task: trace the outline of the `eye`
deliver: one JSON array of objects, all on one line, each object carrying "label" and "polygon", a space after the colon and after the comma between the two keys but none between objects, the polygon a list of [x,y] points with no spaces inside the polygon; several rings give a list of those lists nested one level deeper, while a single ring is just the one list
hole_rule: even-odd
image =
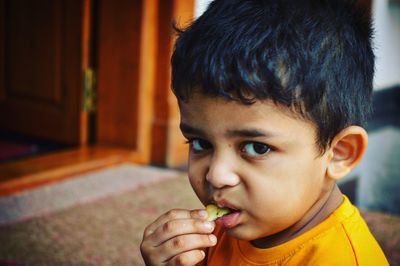
[{"label": "eye", "polygon": [[264,155],[271,151],[271,147],[265,144],[257,142],[248,142],[246,143],[245,143],[242,149],[242,152],[251,157],[259,157]]},{"label": "eye", "polygon": [[211,149],[212,147],[212,146],[208,141],[201,139],[193,139],[189,141],[191,149],[196,153],[199,153],[205,150]]}]

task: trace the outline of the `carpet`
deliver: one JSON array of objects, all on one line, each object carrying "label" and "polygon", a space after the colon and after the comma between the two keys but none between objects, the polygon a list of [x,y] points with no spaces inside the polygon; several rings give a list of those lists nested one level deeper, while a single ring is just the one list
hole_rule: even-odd
[{"label": "carpet", "polygon": [[[139,250],[139,246],[145,226],[155,219],[158,215],[168,210],[172,207],[189,208],[194,208],[202,206],[192,191],[185,175],[179,172],[174,171],[128,165],[124,165],[113,170],[108,169],[89,176],[90,179],[101,176],[101,180],[108,178],[112,187],[113,181],[121,178],[121,172],[132,173],[131,178],[141,179],[137,182],[127,181],[127,174],[124,181],[119,180],[119,184],[126,184],[125,188],[121,186],[101,196],[97,195],[89,200],[78,201],[68,207],[64,206],[50,210],[46,206],[46,212],[41,212],[29,217],[0,225],[0,265],[26,266],[31,265],[143,265]],[[52,205],[47,202],[43,202],[43,205]],[[90,190],[79,188],[84,191],[88,192]],[[51,202],[51,196],[46,200]],[[110,176],[112,172],[116,176]],[[99,186],[91,190],[97,190]]]},{"label": "carpet", "polygon": [[[111,189],[102,196],[96,195],[89,199],[78,201],[67,207],[49,209],[35,215],[0,225],[0,265],[16,266],[43,265],[144,265],[140,255],[139,246],[141,241],[144,228],[161,214],[172,208],[197,208],[202,206],[195,196],[184,173],[168,170],[127,165],[122,166],[86,175],[79,178],[95,180],[99,176],[103,176],[99,180],[109,180],[110,185],[124,173],[130,172],[129,177],[141,176],[141,182],[131,182],[126,176],[124,181],[117,181],[127,186],[120,185],[115,188]],[[392,265],[399,265],[400,257],[400,217],[381,213],[362,210],[362,214],[388,257]],[[89,186],[82,190],[90,194]],[[52,195],[46,201],[55,200]],[[98,185],[94,190],[99,190],[102,186]],[[112,172],[117,176],[109,176]],[[83,185],[79,183],[75,188]]]},{"label": "carpet", "polygon": [[165,179],[176,177],[179,172],[153,167],[144,167],[131,164],[124,164],[112,167],[69,178],[62,181],[0,198],[0,224],[7,224],[29,219],[36,216],[43,215],[79,204],[83,204],[89,202],[105,197],[131,190]]}]

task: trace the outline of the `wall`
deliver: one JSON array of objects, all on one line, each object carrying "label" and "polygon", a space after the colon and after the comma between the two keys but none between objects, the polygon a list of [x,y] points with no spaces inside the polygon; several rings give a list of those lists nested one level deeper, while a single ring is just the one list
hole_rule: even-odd
[{"label": "wall", "polygon": [[375,28],[375,35],[374,42],[376,58],[376,72],[374,86],[376,89],[380,89],[390,87],[394,85],[400,84],[400,1],[386,0],[375,0],[373,3],[373,16]]},{"label": "wall", "polygon": [[199,16],[204,12],[208,5],[212,0],[196,0],[195,3],[195,17],[197,17]]}]

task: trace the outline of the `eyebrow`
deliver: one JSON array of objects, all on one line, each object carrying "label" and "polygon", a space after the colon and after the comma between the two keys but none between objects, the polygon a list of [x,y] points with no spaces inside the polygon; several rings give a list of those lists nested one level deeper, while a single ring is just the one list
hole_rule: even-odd
[{"label": "eyebrow", "polygon": [[[227,137],[253,137],[251,138],[258,137],[269,137],[271,138],[277,135],[270,132],[266,132],[262,130],[256,129],[236,129],[234,130],[228,130],[226,134]],[[196,128],[184,123],[180,123],[180,128],[183,133],[197,135],[206,135],[206,133],[202,130],[198,128]]]},{"label": "eyebrow", "polygon": [[180,129],[182,132],[183,133],[197,135],[205,135],[205,134],[201,129],[195,128],[189,125],[184,123],[180,123]]},{"label": "eyebrow", "polygon": [[261,130],[257,129],[238,129],[236,130],[228,130],[227,134],[225,134],[229,137],[271,137],[275,135],[269,132],[265,132]]}]

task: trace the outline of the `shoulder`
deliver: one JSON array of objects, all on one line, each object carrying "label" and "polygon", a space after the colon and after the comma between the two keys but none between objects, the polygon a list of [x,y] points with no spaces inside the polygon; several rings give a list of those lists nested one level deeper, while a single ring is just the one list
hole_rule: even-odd
[{"label": "shoulder", "polygon": [[350,245],[359,265],[389,265],[387,260],[381,248],[373,235],[369,229],[368,226],[360,214],[356,207],[355,212],[352,218],[347,220],[342,223],[342,228],[343,234],[347,239]]},{"label": "shoulder", "polygon": [[369,229],[366,223],[360,214],[357,208],[350,203],[346,197],[345,201],[335,214],[337,219],[337,223],[323,233],[315,237],[314,241],[311,241],[311,245],[307,248],[313,255],[310,261],[316,260],[323,262],[327,265],[389,265],[382,250]]}]

